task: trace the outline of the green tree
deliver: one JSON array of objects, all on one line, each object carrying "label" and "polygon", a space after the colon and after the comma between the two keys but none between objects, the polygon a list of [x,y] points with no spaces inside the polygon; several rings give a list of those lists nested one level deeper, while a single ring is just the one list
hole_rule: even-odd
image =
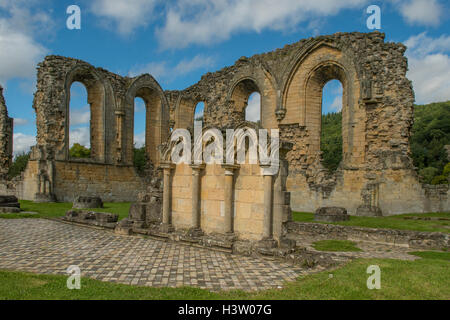
[{"label": "green tree", "polygon": [[133,152],[133,162],[134,166],[139,174],[144,174],[145,172],[146,166],[147,168],[148,159],[145,146],[144,146],[140,148],[138,148],[134,147]]},{"label": "green tree", "polygon": [[75,158],[89,158],[91,153],[91,150],[83,146],[78,143],[76,143],[70,148],[69,153],[70,157]]},{"label": "green tree", "polygon": [[335,171],[338,167],[342,159],[342,112],[336,113],[330,113],[322,116],[321,146],[321,151],[323,152],[322,157],[324,167],[331,171]]},{"label": "green tree", "polygon": [[10,168],[8,173],[8,177],[11,179],[17,176],[18,176],[25,170],[30,157],[30,153],[29,152],[27,153],[23,152],[15,157],[13,162]]},{"label": "green tree", "polygon": [[439,170],[437,168],[431,167],[426,167],[428,168],[424,168],[419,171],[419,175],[424,183],[429,184],[431,184],[434,177],[438,175],[439,174]]}]

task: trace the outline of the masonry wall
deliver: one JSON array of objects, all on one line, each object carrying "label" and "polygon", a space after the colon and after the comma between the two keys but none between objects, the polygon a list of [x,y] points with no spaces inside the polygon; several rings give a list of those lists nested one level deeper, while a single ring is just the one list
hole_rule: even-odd
[{"label": "masonry wall", "polygon": [[[143,97],[147,110],[147,153],[155,170],[159,162],[159,146],[168,140],[170,129],[192,127],[194,110],[198,102],[205,102],[204,126],[222,129],[235,128],[245,121],[245,110],[250,94],[256,91],[261,94],[261,126],[267,129],[280,128],[280,139],[294,143],[286,156],[289,166],[286,190],[291,192],[291,209],[299,211],[313,211],[322,206],[343,206],[352,214],[359,214],[363,208],[378,208],[386,215],[409,212],[450,211],[448,185],[437,189],[421,185],[415,172],[410,155],[409,141],[413,119],[414,94],[411,82],[406,78],[407,60],[404,55],[406,48],[403,44],[386,42],[381,32],[363,33],[353,32],[308,38],[274,51],[249,57],[241,57],[234,65],[203,76],[199,82],[182,91],[164,91],[149,74],[134,78],[122,77],[79,60],[51,55],[39,64],[37,87],[33,106],[37,116],[37,146],[33,149],[32,160],[39,163],[26,170],[23,193],[28,195],[37,183],[32,176],[51,180],[55,194],[64,199],[73,197],[69,185],[76,182],[73,172],[79,170],[82,178],[89,182],[81,182],[80,191],[104,194],[108,197],[121,199],[121,188],[115,188],[110,184],[120,184],[119,176],[136,187],[141,182],[125,168],[132,165],[134,112],[134,97]],[[322,90],[326,82],[334,79],[339,80],[343,86],[343,120],[342,125],[343,159],[336,172],[330,173],[323,167],[320,147]],[[70,85],[78,80],[86,86],[93,117],[93,159],[85,164],[74,164],[68,153]],[[189,193],[190,169],[179,167],[174,178],[174,189],[179,188],[179,202],[172,200],[173,209],[180,227],[188,225],[189,202],[192,197]],[[219,215],[203,221],[211,231],[220,229],[220,199],[209,198],[214,192],[205,195],[205,207]],[[254,211],[247,206],[246,213],[252,215]],[[212,172],[207,170],[205,184]],[[134,196],[125,189],[126,198]],[[245,183],[253,184],[249,175]],[[251,234],[252,230],[245,229],[242,233]],[[245,202],[238,203],[240,207],[245,207]],[[90,179],[91,172],[96,179]]]},{"label": "masonry wall", "polygon": [[[435,190],[421,185],[414,169],[410,155],[409,141],[413,119],[414,94],[411,82],[406,78],[407,60],[404,54],[406,47],[402,44],[385,42],[383,33],[359,33],[355,32],[308,38],[268,53],[240,58],[234,65],[215,72],[205,74],[198,83],[182,91],[167,91],[166,95],[170,104],[170,114],[175,127],[184,127],[192,120],[182,117],[180,110],[187,114],[186,110],[195,107],[197,101],[204,101],[207,106],[204,116],[204,125],[225,129],[233,127],[243,121],[247,98],[254,90],[261,94],[261,121],[264,128],[279,128],[282,140],[293,142],[294,146],[287,156],[289,164],[288,189],[291,193],[291,209],[299,211],[314,211],[321,206],[341,206],[347,208],[350,214],[358,214],[362,208],[379,208],[386,215],[409,212],[450,211],[448,186],[441,190]],[[343,117],[342,128],[343,150],[342,161],[336,172],[329,173],[322,164],[322,153],[320,149],[322,89],[326,82],[336,79],[343,85]],[[184,101],[194,101],[190,105]]]},{"label": "masonry wall", "polygon": [[[234,180],[234,232],[239,239],[246,240],[261,240],[261,236],[263,228],[264,212],[264,199],[263,178],[260,174],[260,169],[259,165],[248,165],[242,165],[236,172]],[[208,234],[219,233],[223,234],[225,229],[225,218],[224,214],[225,206],[224,202],[225,190],[225,172],[221,165],[210,164],[205,166],[205,168],[202,172],[200,185],[201,191],[200,196],[201,225],[202,231]],[[174,169],[172,180],[172,199],[171,203],[172,221],[173,226],[177,229],[190,229],[192,225],[192,170],[189,165],[180,164]]]},{"label": "masonry wall", "polygon": [[6,180],[11,163],[12,159],[13,137],[13,119],[8,116],[8,113],[5,100],[3,96],[3,89],[0,85],[0,180]]},{"label": "masonry wall", "polygon": [[[134,201],[137,197],[138,193],[145,189],[145,182],[143,178],[138,176],[133,166],[118,166],[82,163],[72,161],[68,162],[62,161],[55,161],[54,189],[54,193],[58,201],[69,202],[73,202],[76,197],[80,195],[97,195],[101,197],[103,201],[114,202],[123,202]],[[21,183],[19,188],[20,198],[27,200],[34,200],[34,197],[37,192],[37,183],[38,161],[30,161],[24,174],[24,180],[27,183]]]}]

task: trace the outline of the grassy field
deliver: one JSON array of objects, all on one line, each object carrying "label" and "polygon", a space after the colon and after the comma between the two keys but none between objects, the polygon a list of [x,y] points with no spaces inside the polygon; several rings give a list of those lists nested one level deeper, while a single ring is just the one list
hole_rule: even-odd
[{"label": "grassy field", "polygon": [[[220,299],[236,299],[240,300],[253,299],[385,299],[393,300],[410,299],[436,299],[449,300],[450,296],[449,252],[421,252],[416,254],[422,258],[415,261],[405,261],[386,259],[358,259],[338,269],[301,277],[295,282],[286,283],[284,289],[276,289],[257,292],[247,292],[237,291],[213,293],[205,290],[187,287],[179,288],[161,288],[141,287],[102,282],[90,279],[82,278],[80,290],[67,290],[66,285],[67,277],[43,275],[6,271],[0,271],[0,299],[133,299],[188,299],[197,300]],[[366,285],[369,275],[366,271],[369,265],[378,265],[381,269],[381,290],[369,290]]]},{"label": "grassy field", "polygon": [[[35,203],[32,201],[20,200],[21,210],[24,211],[36,212],[39,213],[34,215],[20,214],[6,214],[0,215],[1,218],[11,218],[9,219],[18,218],[51,218],[60,217],[64,216],[66,212],[72,208],[72,203]],[[119,220],[127,217],[129,212],[130,203],[109,203],[104,203],[104,208],[100,208],[90,209],[88,210],[99,212],[104,212],[115,213],[119,214]]]},{"label": "grassy field", "polygon": [[[379,217],[364,217],[350,216],[350,221],[338,222],[334,223],[326,222],[328,224],[333,224],[351,226],[356,226],[374,228],[382,228],[391,229],[410,230],[432,232],[441,232],[450,233],[450,220],[418,220],[406,219],[409,217],[438,217],[450,219],[450,212],[444,213],[434,213],[412,214],[405,214],[393,216]],[[314,221],[314,213],[293,212],[293,220],[301,222],[310,222],[323,223]]]},{"label": "grassy field", "polygon": [[[450,220],[418,220],[406,219],[409,217],[438,217],[450,219],[450,212],[444,213],[405,214],[395,216],[383,217],[361,217],[351,216],[349,221],[333,223],[329,224],[335,224],[351,226],[357,226],[375,228],[382,228],[408,230],[435,232],[441,232],[450,233]],[[39,213],[35,215],[19,214],[0,214],[0,218],[52,218],[64,216],[66,212],[72,208],[72,203],[35,203],[31,201],[20,200],[22,211],[28,211]],[[104,203],[104,208],[89,210],[100,212],[107,212],[119,214],[119,220],[127,217],[131,203]],[[301,222],[314,222],[314,213],[293,212],[293,220]]]},{"label": "grassy field", "polygon": [[362,251],[360,248],[356,247],[356,243],[351,241],[345,240],[323,240],[315,242],[312,245],[316,250],[321,251],[330,251],[341,252],[358,251]]}]

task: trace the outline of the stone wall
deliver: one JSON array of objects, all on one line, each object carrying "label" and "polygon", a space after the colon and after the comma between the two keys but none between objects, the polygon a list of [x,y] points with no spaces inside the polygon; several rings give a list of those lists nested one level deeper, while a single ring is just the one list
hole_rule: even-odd
[{"label": "stone wall", "polygon": [[[234,232],[240,239],[251,240],[260,240],[260,236],[263,232],[264,212],[264,188],[263,178],[260,174],[260,165],[245,164],[240,166],[234,177],[233,225]],[[200,195],[201,229],[206,233],[225,233],[225,170],[220,164],[206,165],[201,174],[200,186],[201,190]],[[177,229],[188,229],[192,227],[192,178],[193,170],[189,165],[181,164],[174,169],[172,181],[172,224]]]},{"label": "stone wall", "polygon": [[437,250],[448,249],[450,245],[450,238],[449,234],[436,232],[420,232],[408,230],[380,229],[345,226],[326,224],[311,223],[289,222],[287,225],[287,237],[292,240],[296,241],[298,246],[302,246],[302,242],[306,241],[311,242],[330,239],[336,240],[366,241],[403,246],[420,249],[435,249]]},{"label": "stone wall", "polygon": [[5,100],[3,96],[3,89],[0,85],[0,180],[6,180],[10,166],[12,161],[13,143],[13,119],[8,116],[8,113]]},{"label": "stone wall", "polygon": [[[53,182],[53,193],[58,201],[73,202],[76,197],[80,195],[96,195],[100,196],[102,200],[109,202],[115,202],[132,201],[137,198],[138,193],[145,189],[145,180],[137,175],[133,166],[119,166],[99,164],[94,163],[92,164],[73,161],[55,161],[55,174]],[[39,166],[38,161],[30,161],[24,174],[24,181],[27,183],[22,183],[20,189],[20,199],[33,200],[38,190],[37,166]]]},{"label": "stone wall", "polygon": [[[119,76],[100,68],[96,68],[80,60],[56,56],[48,56],[38,66],[37,85],[33,106],[36,112],[37,126],[37,145],[33,147],[30,163],[24,175],[24,180],[18,191],[23,198],[30,199],[46,197],[50,200],[71,201],[78,195],[99,196],[107,201],[135,201],[139,192],[145,191],[144,179],[137,174],[133,166],[134,98],[140,96],[146,103],[147,115],[146,144],[148,157],[151,161],[149,169],[158,166],[159,157],[158,146],[167,139],[169,132],[169,120],[168,105],[164,94],[158,83],[149,75],[132,78]],[[70,102],[70,89],[74,82],[81,82],[86,87],[91,114],[90,124],[91,134],[91,155],[89,159],[72,159],[69,154]],[[152,173],[150,169],[146,180],[151,179]]]},{"label": "stone wall", "polygon": [[[105,193],[112,198],[134,200],[134,193],[111,187],[117,180],[106,178],[100,173],[88,184],[72,178],[73,159],[69,156],[69,121],[70,87],[76,80],[86,86],[91,112],[91,135],[92,157],[78,166],[81,171],[101,167],[97,172],[114,172],[135,186],[141,185],[141,179],[124,167],[132,166],[134,115],[134,97],[141,97],[145,102],[147,111],[146,146],[151,168],[156,170],[160,162],[159,146],[168,140],[171,128],[192,128],[194,109],[198,102],[205,102],[204,126],[222,129],[234,128],[245,121],[245,110],[250,95],[255,91],[261,94],[261,126],[267,129],[280,129],[280,139],[293,143],[293,149],[285,156],[290,165],[286,185],[291,195],[292,210],[313,211],[322,206],[343,206],[353,215],[368,207],[379,208],[385,216],[407,212],[450,211],[448,188],[432,190],[421,185],[412,165],[409,142],[413,120],[414,95],[411,83],[406,77],[407,63],[404,44],[385,42],[381,32],[363,33],[353,32],[308,38],[274,51],[249,57],[242,57],[233,65],[203,76],[199,82],[182,91],[163,91],[151,75],[143,75],[135,78],[123,77],[79,60],[57,56],[49,56],[39,64],[36,91],[33,106],[36,112],[37,126],[37,145],[33,148],[32,161],[25,175],[21,191],[28,199],[33,192],[52,198],[52,193],[63,199],[67,199],[77,192]],[[320,146],[322,89],[327,81],[337,79],[343,86],[343,118],[342,123],[343,159],[338,169],[331,174],[323,167]],[[4,124],[0,123],[0,133],[5,134]],[[148,171],[147,182],[155,174]],[[73,191],[68,187],[71,183],[77,190]],[[8,154],[4,143],[2,150]]]},{"label": "stone wall", "polygon": [[[204,122],[205,126],[229,128],[244,120],[248,97],[255,91],[261,93],[261,123],[264,128],[280,128],[281,139],[294,143],[293,150],[286,155],[290,166],[287,184],[293,210],[312,212],[322,206],[344,206],[350,214],[356,215],[368,206],[380,208],[384,215],[389,215],[410,212],[446,211],[450,210],[448,193],[441,191],[438,197],[432,195],[419,181],[411,160],[409,142],[413,120],[413,109],[414,95],[411,82],[406,78],[407,60],[404,54],[406,47],[402,44],[384,42],[384,34],[378,32],[366,33],[337,33],[337,34],[306,39],[268,53],[240,58],[234,65],[213,73],[206,73],[198,83],[184,90],[165,92],[170,105],[171,120],[176,128],[193,127],[193,110],[199,101],[205,102]],[[338,169],[331,174],[322,166],[322,154],[320,146],[322,89],[326,82],[334,79],[339,80],[343,87],[343,118],[342,123],[343,159]]]}]

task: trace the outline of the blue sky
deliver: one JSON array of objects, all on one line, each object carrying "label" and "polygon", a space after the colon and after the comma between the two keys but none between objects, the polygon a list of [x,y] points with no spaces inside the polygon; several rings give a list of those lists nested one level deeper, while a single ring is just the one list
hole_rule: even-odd
[{"label": "blue sky", "polygon": [[[183,89],[197,82],[203,73],[215,71],[232,64],[240,57],[270,51],[309,36],[356,31],[369,32],[365,21],[371,15],[366,13],[368,5],[378,5],[381,9],[381,31],[386,33],[386,41],[402,42],[408,45],[409,70],[408,77],[413,81],[417,103],[450,100],[450,51],[449,2],[442,0],[392,0],[386,1],[342,0],[338,1],[326,0],[171,0],[0,0],[0,84],[5,88],[4,93],[10,116],[15,118],[15,153],[28,150],[29,146],[35,144],[35,115],[31,105],[35,88],[36,64],[49,53],[77,58],[119,74],[133,76],[147,72],[152,74],[160,83],[164,89]],[[88,142],[86,98],[82,87],[73,85],[72,114],[72,141]],[[324,112],[339,110],[341,89],[338,81],[332,81],[324,89]],[[67,15],[66,10],[69,5],[78,5],[81,10],[81,30],[69,30],[66,26]],[[138,117],[135,133],[137,142],[142,142],[145,123],[142,117]],[[249,108],[254,108],[258,103],[258,95],[253,95],[249,102]],[[143,112],[142,106],[138,104],[137,112]]]}]

